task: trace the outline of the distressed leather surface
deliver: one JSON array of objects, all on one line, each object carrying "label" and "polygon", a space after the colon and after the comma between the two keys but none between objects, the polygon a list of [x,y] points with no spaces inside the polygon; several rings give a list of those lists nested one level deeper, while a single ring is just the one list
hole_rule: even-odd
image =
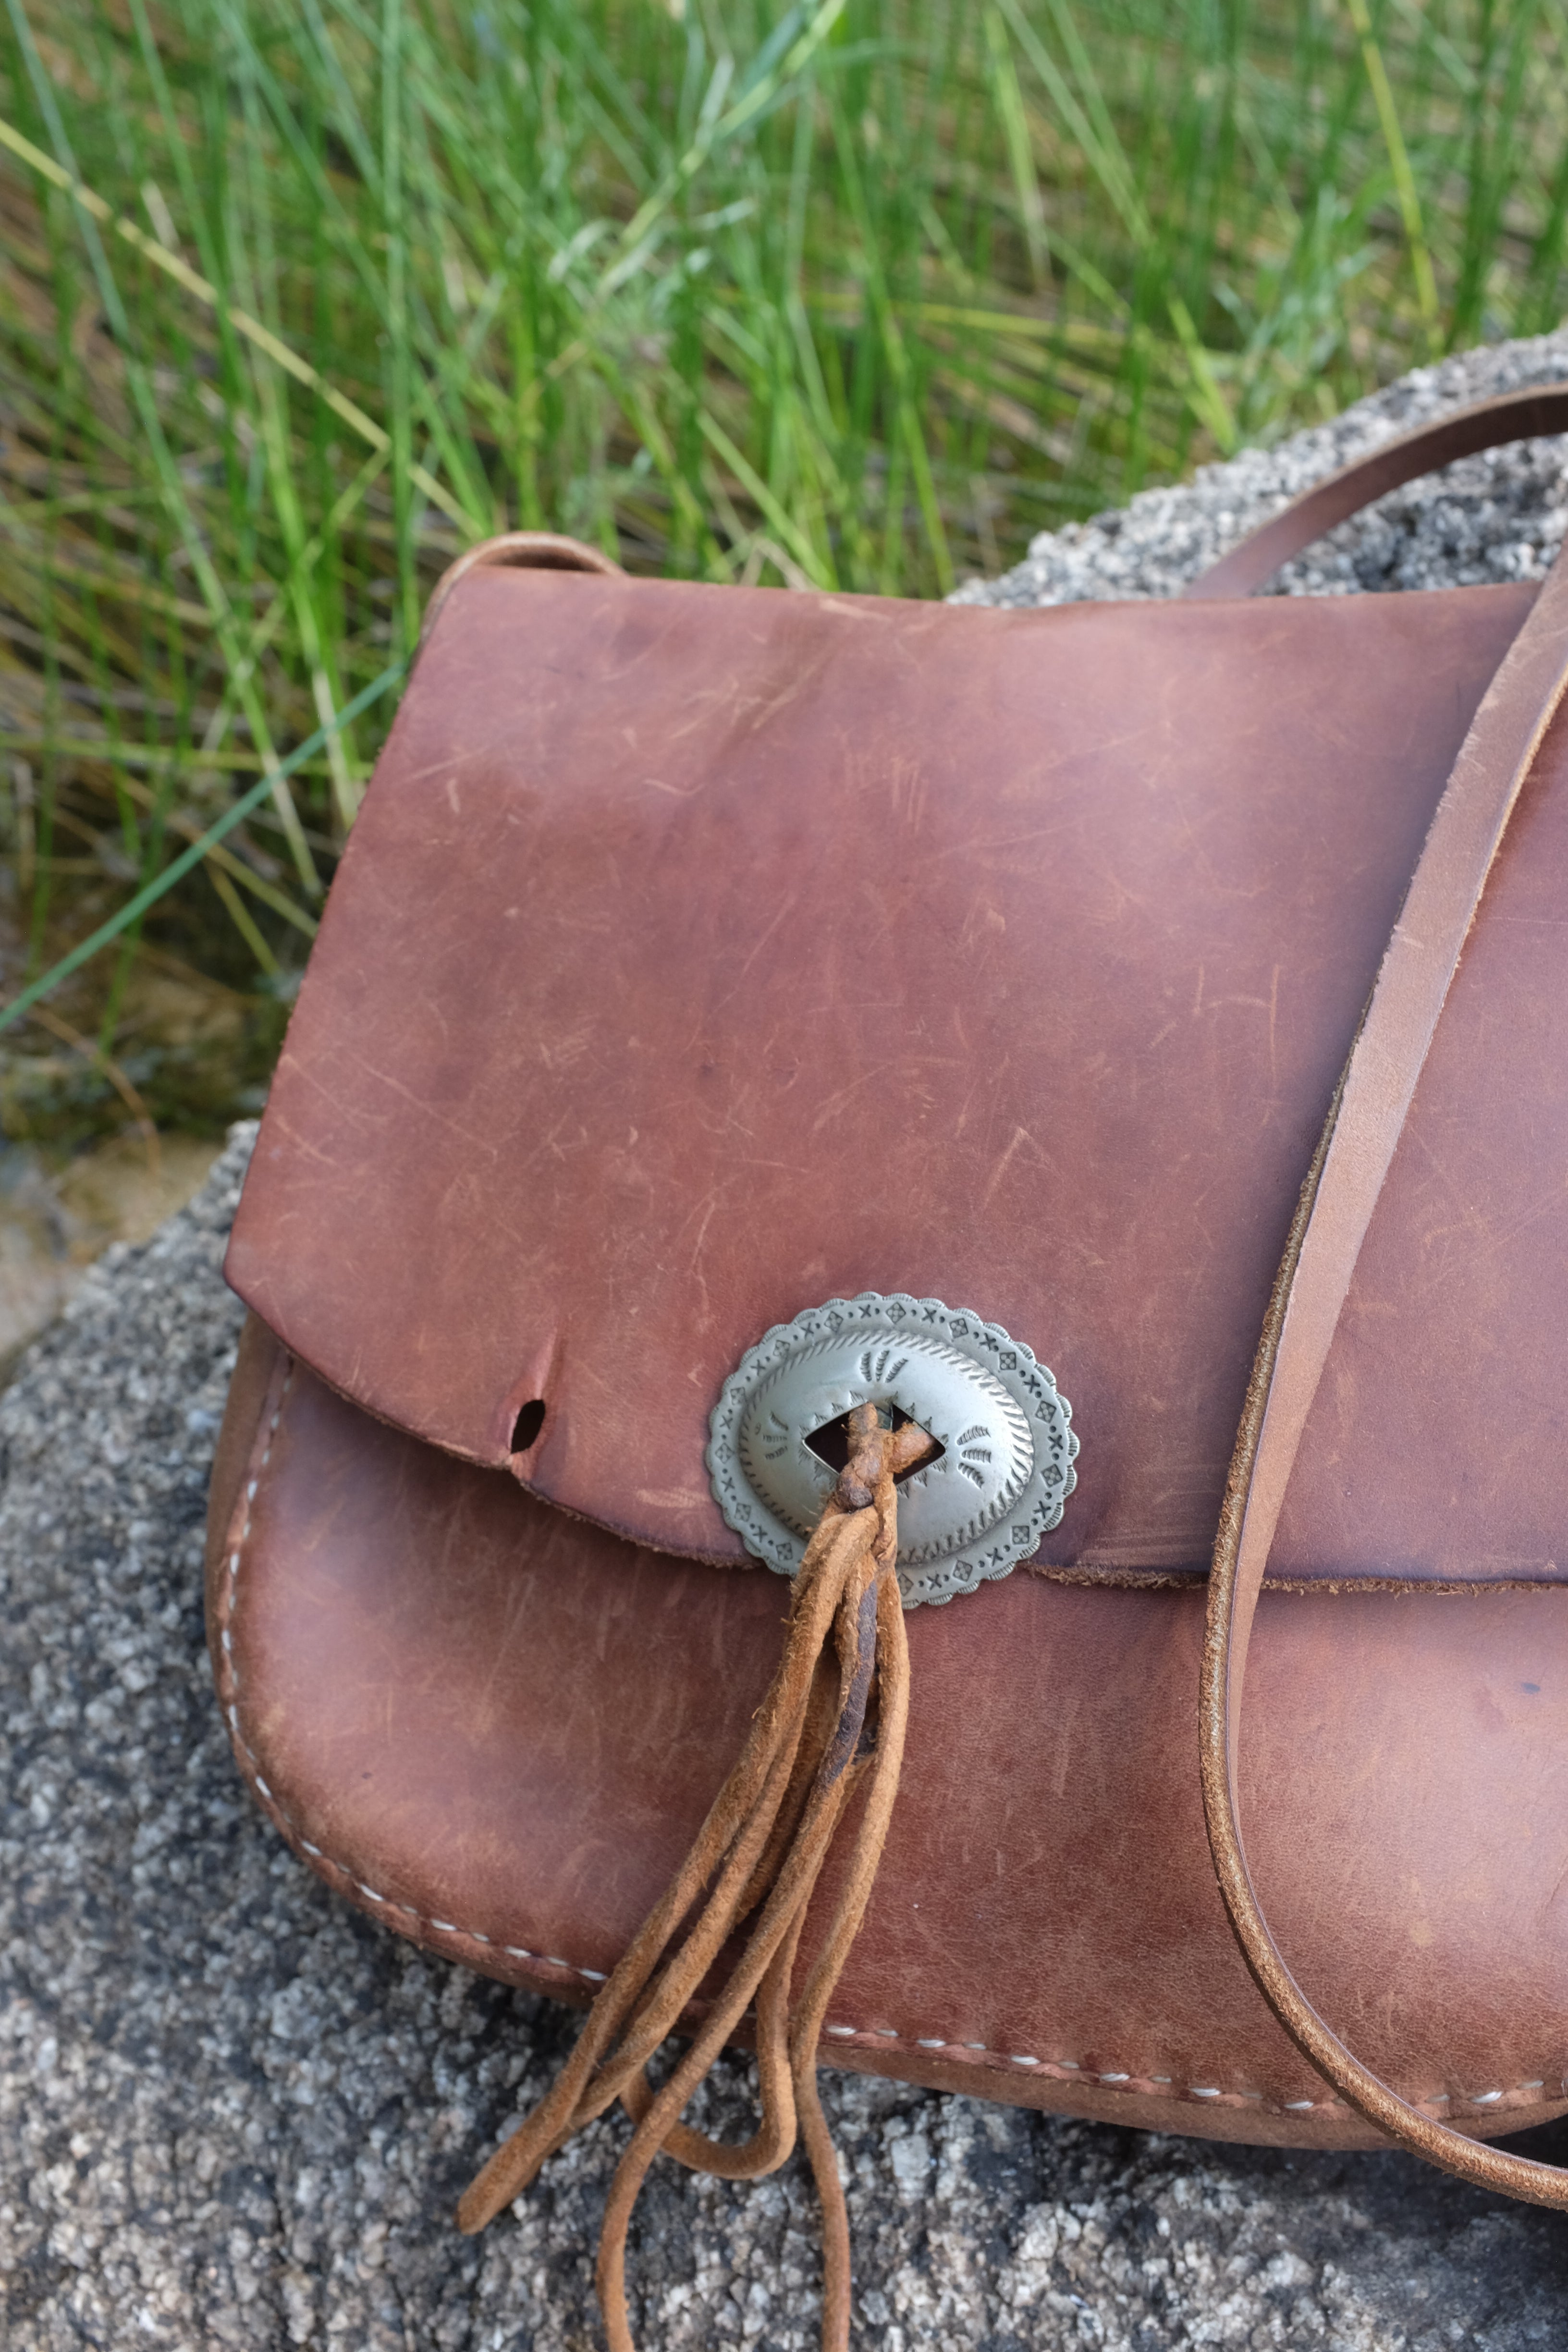
[{"label": "distressed leather surface", "polygon": [[[216,1673],[242,1765],[272,1818],[328,1882],[385,1924],[484,1973],[578,1999],[592,1993],[685,1850],[775,1664],[785,1589],[764,1570],[728,1576],[649,1553],[539,1504],[502,1472],[468,1465],[374,1421],[295,1366],[258,1324],[247,1330],[213,1497],[208,1606]],[[833,2007],[824,2056],[847,2065],[1139,2126],[1295,2145],[1365,2145],[1367,2128],[1330,2097],[1275,2024],[1238,1958],[1209,1865],[1192,1752],[1203,1596],[1181,1590],[1119,1591],[1019,1576],[910,1621],[914,1705],[901,1790],[870,1910]],[[1244,1794],[1257,1880],[1291,1963],[1328,2015],[1399,2088],[1473,2132],[1517,2128],[1564,2105],[1560,1990],[1568,1956],[1568,1693],[1562,1598],[1552,1591],[1265,1595],[1253,1647]]]},{"label": "distressed leather surface", "polygon": [[[503,1465],[519,1405],[545,1400],[542,1438],[510,1467],[538,1494],[647,1545],[700,1559],[737,1559],[701,1469],[708,1415],[725,1373],[768,1326],[837,1293],[903,1289],[976,1308],[1029,1342],[1058,1375],[1083,1440],[1079,1488],[1038,1564],[1078,1576],[1180,1576],[1202,1572],[1263,1305],[1322,1112],[1455,751],[1533,591],[1005,613],[483,569],[458,582],[427,645],[338,878],[276,1081],[228,1260],[235,1286],[303,1360],[369,1412],[459,1456]],[[1287,1580],[1552,1581],[1563,1572],[1561,1336],[1568,1312],[1568,1076],[1551,1034],[1568,983],[1561,902],[1568,736],[1555,728],[1504,848],[1373,1226],[1284,1511],[1271,1573]]]}]

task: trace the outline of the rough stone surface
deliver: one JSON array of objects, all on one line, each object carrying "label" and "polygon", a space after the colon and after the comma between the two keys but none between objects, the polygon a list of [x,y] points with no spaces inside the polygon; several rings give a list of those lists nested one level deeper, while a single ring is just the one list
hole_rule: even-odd
[{"label": "rough stone surface", "polygon": [[[1484,348],[1412,373],[1378,394],[1271,449],[1246,451],[1227,463],[1201,469],[1193,484],[1141,493],[1126,508],[1036,539],[1024,562],[994,582],[967,583],[952,601],[1018,605],[1171,595],[1302,489],[1388,440],[1463,404],[1530,384],[1568,381],[1568,329],[1547,336]],[[1318,593],[1470,584],[1543,576],[1568,528],[1568,443],[1552,437],[1476,456],[1395,492],[1340,528],[1279,574],[1273,593]]]},{"label": "rough stone surface", "polygon": [[[583,2352],[596,2340],[590,2252],[622,2125],[595,2126],[517,2210],[477,2242],[456,2236],[448,2214],[469,2172],[553,2072],[575,2019],[421,1955],[342,1905],[287,1853],[242,1794],[211,1697],[199,1616],[201,1522],[208,1464],[240,1318],[217,1272],[249,1138],[240,1132],[203,1192],[143,1247],[110,1252],[0,1399],[0,1686],[5,1800],[0,1817],[0,2341],[12,2352],[101,2347],[347,2347],[362,2352]],[[850,2077],[825,2076],[828,2110],[848,2172],[858,2277],[857,2344],[908,2352],[1006,2352],[1233,2346],[1335,2352],[1515,2352],[1561,2342],[1568,2326],[1568,2235],[1559,2219],[1467,2189],[1399,2156],[1284,2156],[1073,2124]],[[989,594],[1013,603],[1167,591],[1283,496],[1387,430],[1502,385],[1568,373],[1568,336],[1426,370],[1323,429],[1049,541]],[[801,2352],[815,2340],[816,2216],[798,2168],[749,2190],[656,2168],[634,2244],[635,2319],[647,2352],[735,2345]],[[1539,445],[1468,464],[1340,533],[1304,586],[1412,585],[1535,573],[1568,520],[1559,447]],[[721,2067],[707,2098],[707,2122],[741,2117],[751,2070],[739,2059]],[[1531,2135],[1531,2152],[1568,2158],[1568,2128]]]}]

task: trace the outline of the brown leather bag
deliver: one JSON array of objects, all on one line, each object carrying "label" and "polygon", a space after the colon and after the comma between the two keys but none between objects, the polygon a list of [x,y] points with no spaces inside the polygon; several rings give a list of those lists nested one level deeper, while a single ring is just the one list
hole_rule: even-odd
[{"label": "brown leather bag", "polygon": [[[208,1606],[216,1674],[242,1769],[279,1830],[327,1881],[388,1927],[489,1976],[582,2001],[607,1979],[688,1853],[776,1669],[788,1589],[749,1558],[710,1416],[800,1314],[931,1309],[1071,1400],[1077,1488],[1031,1525],[989,1556],[970,1532],[952,1604],[910,1611],[904,1767],[866,1918],[826,2000],[825,2053],[841,2066],[1162,2131],[1325,2148],[1399,2138],[1474,2180],[1563,2204],[1565,2177],[1483,2144],[1565,2108],[1568,1414],[1568,567],[1534,584],[1338,599],[1246,598],[1291,551],[1381,491],[1474,447],[1568,427],[1564,389],[1512,395],[1388,446],[1281,515],[1180,602],[1003,612],[635,580],[568,541],[502,538],[454,567],[337,880],[273,1088],[228,1255],[228,1277],[252,1309],[213,1480]],[[854,1874],[837,1837],[805,1930],[808,1970]],[[926,1487],[956,1493],[965,1433],[950,1426]],[[843,1401],[894,1396],[870,1355]],[[716,2017],[721,1965],[683,2018]]]}]

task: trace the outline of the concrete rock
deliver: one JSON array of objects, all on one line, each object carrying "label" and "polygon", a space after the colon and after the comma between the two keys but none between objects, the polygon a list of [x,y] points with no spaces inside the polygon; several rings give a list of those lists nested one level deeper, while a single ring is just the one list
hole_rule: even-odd
[{"label": "concrete rock", "polygon": [[[240,1129],[202,1193],[143,1246],[110,1251],[0,1399],[5,1810],[0,1814],[0,2340],[14,2352],[144,2345],[153,2352],[344,2346],[362,2352],[578,2352],[596,2341],[591,2247],[623,2125],[606,2120],[556,2160],[513,2216],[470,2242],[449,2226],[459,2189],[571,2045],[575,2018],[425,1957],[344,1906],[298,1865],[244,1798],[213,1703],[200,1624],[201,1523],[209,1459],[241,1318],[218,1269],[251,1134]],[[1090,2126],[827,2073],[826,2101],[849,2179],[860,2343],[897,2352],[1142,2352],[1208,2345],[1335,2352],[1516,2352],[1561,2341],[1568,2323],[1568,2236],[1555,2217],[1480,2195],[1397,2155],[1280,2155]],[[1297,488],[1390,430],[1508,384],[1568,376],[1568,335],[1474,354],[1418,373],[1331,425],[1034,546],[1024,566],[964,600],[1019,603],[1166,593]],[[816,2222],[799,2165],[749,2190],[658,2166],[641,2204],[633,2252],[634,2322],[648,2352],[727,2346],[803,2352],[816,2341]],[[1467,463],[1343,530],[1286,584],[1332,589],[1534,576],[1568,522],[1562,444],[1539,444]],[[717,2070],[700,2117],[713,2127],[745,2112],[752,2068],[738,2058]],[[1531,2135],[1531,2152],[1568,2159],[1568,2127]]]}]

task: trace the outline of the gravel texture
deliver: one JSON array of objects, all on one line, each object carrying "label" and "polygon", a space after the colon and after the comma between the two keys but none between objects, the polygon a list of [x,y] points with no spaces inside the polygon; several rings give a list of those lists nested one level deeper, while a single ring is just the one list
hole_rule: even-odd
[{"label": "gravel texture", "polygon": [[[343,1906],[297,1864],[244,1798],[213,1703],[202,1640],[199,1565],[205,1478],[241,1315],[218,1270],[250,1135],[240,1129],[203,1192],[143,1246],[110,1251],[0,1398],[5,1805],[0,1819],[0,2343],[10,2352],[75,2348],[344,2346],[371,2352],[584,2352],[597,2340],[590,2249],[622,2126],[596,2126],[482,2239],[457,2237],[447,2217],[466,2179],[570,2045],[574,2018],[423,1956]],[[1290,2156],[1121,2132],[829,2074],[827,2106],[850,2177],[860,2344],[899,2352],[1247,2346],[1352,2352],[1520,2352],[1568,2336],[1568,2234],[1557,2218],[1478,2194],[1396,2155]],[[1568,374],[1568,335],[1482,352],[1416,374],[1330,425],[1035,546],[1025,564],[973,602],[1163,593],[1289,492],[1391,430],[1505,385]],[[789,2352],[815,2342],[816,2213],[798,2167],[748,2190],[662,2167],[645,2193],[634,2250],[634,2317],[647,2352],[738,2345]],[[1561,448],[1543,443],[1458,467],[1439,485],[1395,496],[1289,584],[1334,588],[1509,578],[1539,572],[1568,520]],[[705,2119],[740,2114],[751,2070],[739,2059],[718,2070]],[[1568,2160],[1568,2126],[1516,2144]]]},{"label": "gravel texture", "polygon": [[[1016,605],[1168,596],[1304,488],[1389,439],[1474,401],[1533,383],[1568,381],[1568,329],[1552,335],[1481,349],[1412,373],[1385,391],[1272,449],[1246,451],[1230,462],[1201,469],[1193,484],[1140,493],[1126,508],[1036,539],[1024,562],[994,582],[966,583],[952,601]],[[1319,593],[1470,584],[1543,576],[1568,529],[1568,457],[1562,439],[1522,443],[1469,458],[1393,494],[1339,529],[1278,575],[1276,593]]]}]

